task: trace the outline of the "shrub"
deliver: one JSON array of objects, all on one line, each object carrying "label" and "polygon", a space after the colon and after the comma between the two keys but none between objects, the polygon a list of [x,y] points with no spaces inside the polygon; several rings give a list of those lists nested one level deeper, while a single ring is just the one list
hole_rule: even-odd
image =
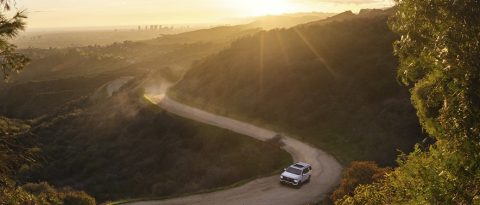
[{"label": "shrub", "polygon": [[37,183],[29,183],[22,186],[16,186],[9,180],[0,180],[0,204],[3,205],[35,204],[50,205],[95,205],[96,203],[95,199],[86,193],[82,191],[75,191],[68,189],[64,189],[60,191],[51,186],[47,182]]},{"label": "shrub", "polygon": [[375,162],[363,161],[357,161],[351,163],[349,167],[344,171],[344,176],[342,180],[341,184],[334,192],[331,196],[332,200],[336,201],[343,198],[348,195],[348,196],[352,196],[356,188],[361,185],[366,184],[370,184],[379,181],[384,178],[386,173],[390,172],[390,168],[380,168]]},{"label": "shrub", "polygon": [[28,183],[22,186],[21,188],[26,192],[36,197],[37,203],[44,204],[58,205],[62,204],[62,199],[61,197],[55,189],[47,183],[45,182],[41,182],[43,183]]},{"label": "shrub", "polygon": [[95,205],[96,203],[95,199],[84,192],[82,191],[69,191],[71,192],[67,192],[63,193],[63,199],[64,205]]},{"label": "shrub", "polygon": [[43,193],[54,193],[57,191],[47,183],[45,182],[41,182],[43,183],[28,183],[22,186],[23,189],[29,193],[35,195],[39,195]]},{"label": "shrub", "polygon": [[35,204],[36,200],[36,196],[35,198],[32,194],[30,194],[19,187],[15,187],[10,184],[4,184],[2,180],[2,184],[0,186],[0,200],[1,198],[0,204],[4,205],[17,204]]}]

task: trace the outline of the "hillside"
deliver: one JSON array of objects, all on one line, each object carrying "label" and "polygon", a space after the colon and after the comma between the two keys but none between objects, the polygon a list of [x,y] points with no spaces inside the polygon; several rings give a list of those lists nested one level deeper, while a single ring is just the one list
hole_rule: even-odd
[{"label": "hillside", "polygon": [[5,94],[3,99],[7,107],[4,111],[17,118],[34,119],[25,121],[0,118],[0,158],[0,180],[8,174],[19,179],[20,184],[27,182],[46,182],[57,187],[70,187],[85,191],[101,202],[111,200],[146,197],[159,197],[196,192],[231,185],[241,181],[269,174],[279,170],[291,161],[290,156],[275,144],[263,143],[228,131],[194,122],[173,116],[146,102],[141,95],[142,83],[146,81],[140,77],[114,93],[112,97],[103,94],[108,86],[103,85],[120,73],[88,78],[81,77],[40,82],[32,82],[14,86]]},{"label": "hillside", "polygon": [[239,25],[237,26],[220,26],[206,29],[202,29],[183,33],[174,35],[165,35],[161,37],[151,40],[146,41],[147,43],[159,45],[171,44],[182,43],[205,42],[218,42],[216,43],[228,42],[237,38],[241,37],[245,35],[253,34],[261,29],[256,28],[252,28],[248,26],[244,25]]},{"label": "hillside", "polygon": [[[85,191],[95,197],[99,202],[132,198],[149,197],[159,197],[197,192],[234,184],[238,182],[273,173],[290,163],[290,156],[273,143],[265,143],[225,130],[183,119],[167,113],[143,99],[141,83],[145,80],[137,78],[124,86],[112,96],[98,94],[101,90],[86,92],[83,97],[78,97],[62,105],[62,95],[50,99],[51,104],[61,107],[54,111],[46,112],[43,117],[32,121],[24,121],[0,118],[0,155],[2,159],[0,166],[0,180],[11,175],[20,182],[47,182],[57,187],[69,187]],[[32,110],[24,110],[23,112],[34,116],[45,109],[31,105]]]},{"label": "hillside", "polygon": [[165,35],[154,39],[138,42],[126,41],[122,43],[115,43],[111,45],[64,48],[51,48],[47,49],[31,48],[20,50],[31,59],[31,63],[19,75],[13,75],[8,84],[0,82],[0,101],[5,102],[0,105],[0,115],[17,118],[32,119],[53,111],[63,104],[83,96],[106,83],[121,76],[136,76],[155,73],[160,74],[172,81],[178,80],[193,62],[219,51],[234,40],[260,32],[261,29],[251,25],[241,25],[237,26],[223,26],[177,34]]},{"label": "hillside", "polygon": [[384,165],[393,165],[399,149],[407,152],[423,137],[413,108],[410,104],[408,90],[400,86],[396,79],[397,60],[392,53],[392,43],[398,37],[390,31],[386,23],[391,11],[373,10],[364,10],[358,15],[348,12],[317,22],[301,25],[290,29],[272,30],[241,39],[233,43],[230,47],[195,64],[178,84],[168,94],[177,100],[221,114],[256,123],[273,127],[298,136],[302,136],[305,140],[334,154],[345,163],[354,160],[374,160]]},{"label": "hillside", "polygon": [[58,187],[69,186],[86,191],[101,201],[119,199],[184,194],[233,184],[239,181],[274,172],[289,163],[290,159],[289,155],[276,146],[264,143],[224,130],[204,125],[170,115],[143,100],[142,94],[130,89],[136,87],[134,83],[112,97],[93,101],[87,99],[79,101],[63,114],[52,116],[35,125],[32,132],[39,136],[41,153],[45,159],[39,167],[31,169],[24,177],[48,182]]}]

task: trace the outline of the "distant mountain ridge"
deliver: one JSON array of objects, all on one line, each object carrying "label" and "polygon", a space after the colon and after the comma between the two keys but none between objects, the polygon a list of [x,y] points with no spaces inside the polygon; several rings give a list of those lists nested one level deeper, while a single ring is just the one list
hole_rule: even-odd
[{"label": "distant mountain ridge", "polygon": [[231,43],[231,41],[236,40],[245,36],[252,35],[262,30],[268,30],[278,28],[287,28],[309,22],[312,22],[325,19],[336,14],[333,13],[323,13],[314,12],[310,13],[299,13],[279,15],[275,15],[256,17],[252,18],[251,23],[242,23],[238,25],[233,25],[217,26],[210,28],[196,30],[178,34],[164,35],[155,39],[144,41],[145,42],[156,45],[166,44],[181,43],[203,42],[212,43]]},{"label": "distant mountain ridge", "polygon": [[267,30],[278,28],[288,28],[302,24],[322,20],[329,17],[336,15],[335,13],[310,12],[312,13],[295,13],[291,14],[275,15],[265,16],[254,18],[254,22],[247,24],[247,26],[258,27]]},{"label": "distant mountain ridge", "polygon": [[337,21],[341,21],[348,20],[364,18],[372,18],[384,16],[391,16],[395,10],[395,8],[391,8],[387,9],[361,9],[358,14],[353,13],[352,11],[346,11],[336,15],[328,17],[327,18],[316,21],[314,21],[299,25],[297,26],[308,26],[319,25]]}]

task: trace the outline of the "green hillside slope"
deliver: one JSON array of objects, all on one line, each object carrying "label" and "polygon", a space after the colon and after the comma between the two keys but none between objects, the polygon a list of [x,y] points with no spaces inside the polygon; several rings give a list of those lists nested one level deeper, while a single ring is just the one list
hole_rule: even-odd
[{"label": "green hillside slope", "polygon": [[304,137],[307,141],[334,154],[343,162],[354,160],[374,160],[382,164],[392,165],[397,154],[397,149],[408,151],[422,135],[413,108],[410,103],[408,91],[397,83],[395,69],[398,61],[392,56],[392,43],[397,37],[388,29],[387,20],[391,11],[372,10],[363,12],[359,15],[348,12],[320,21],[299,26],[286,30],[274,30],[236,41],[228,48],[196,64],[173,89],[169,95],[180,101],[221,114],[273,127],[291,134]]},{"label": "green hillside slope", "polygon": [[[273,143],[265,143],[225,130],[183,119],[167,113],[143,99],[139,84],[142,80],[132,81],[111,97],[97,97],[93,98],[88,95],[65,104],[62,108],[28,124],[24,124],[20,121],[0,119],[0,126],[5,132],[27,130],[30,138],[26,139],[34,149],[36,161],[30,166],[15,166],[14,173],[22,182],[45,181],[57,187],[72,187],[78,190],[83,190],[92,195],[99,201],[146,197],[158,197],[191,193],[231,185],[241,181],[273,173],[291,162],[291,156]],[[7,153],[6,157],[13,160],[14,153]]]}]

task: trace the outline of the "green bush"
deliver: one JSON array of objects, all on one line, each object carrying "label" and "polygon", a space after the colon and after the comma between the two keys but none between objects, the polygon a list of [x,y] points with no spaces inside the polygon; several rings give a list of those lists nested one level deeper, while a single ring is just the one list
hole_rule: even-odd
[{"label": "green bush", "polygon": [[63,200],[63,204],[66,205],[94,205],[96,204],[95,199],[84,192],[82,191],[71,191],[62,194]]},{"label": "green bush", "polygon": [[60,194],[58,193],[56,189],[55,189],[47,183],[45,182],[44,182],[36,184],[37,183],[28,183],[24,185],[21,187],[22,189],[36,197],[38,201],[42,201],[42,204],[45,204],[58,205],[62,204],[62,198]]},{"label": "green bush", "polygon": [[20,187],[14,185],[14,183],[10,180],[3,177],[5,176],[0,176],[0,200],[1,198],[0,204],[3,205],[15,205],[32,204],[36,204],[36,202],[38,202],[37,198],[33,195],[27,192]]}]

